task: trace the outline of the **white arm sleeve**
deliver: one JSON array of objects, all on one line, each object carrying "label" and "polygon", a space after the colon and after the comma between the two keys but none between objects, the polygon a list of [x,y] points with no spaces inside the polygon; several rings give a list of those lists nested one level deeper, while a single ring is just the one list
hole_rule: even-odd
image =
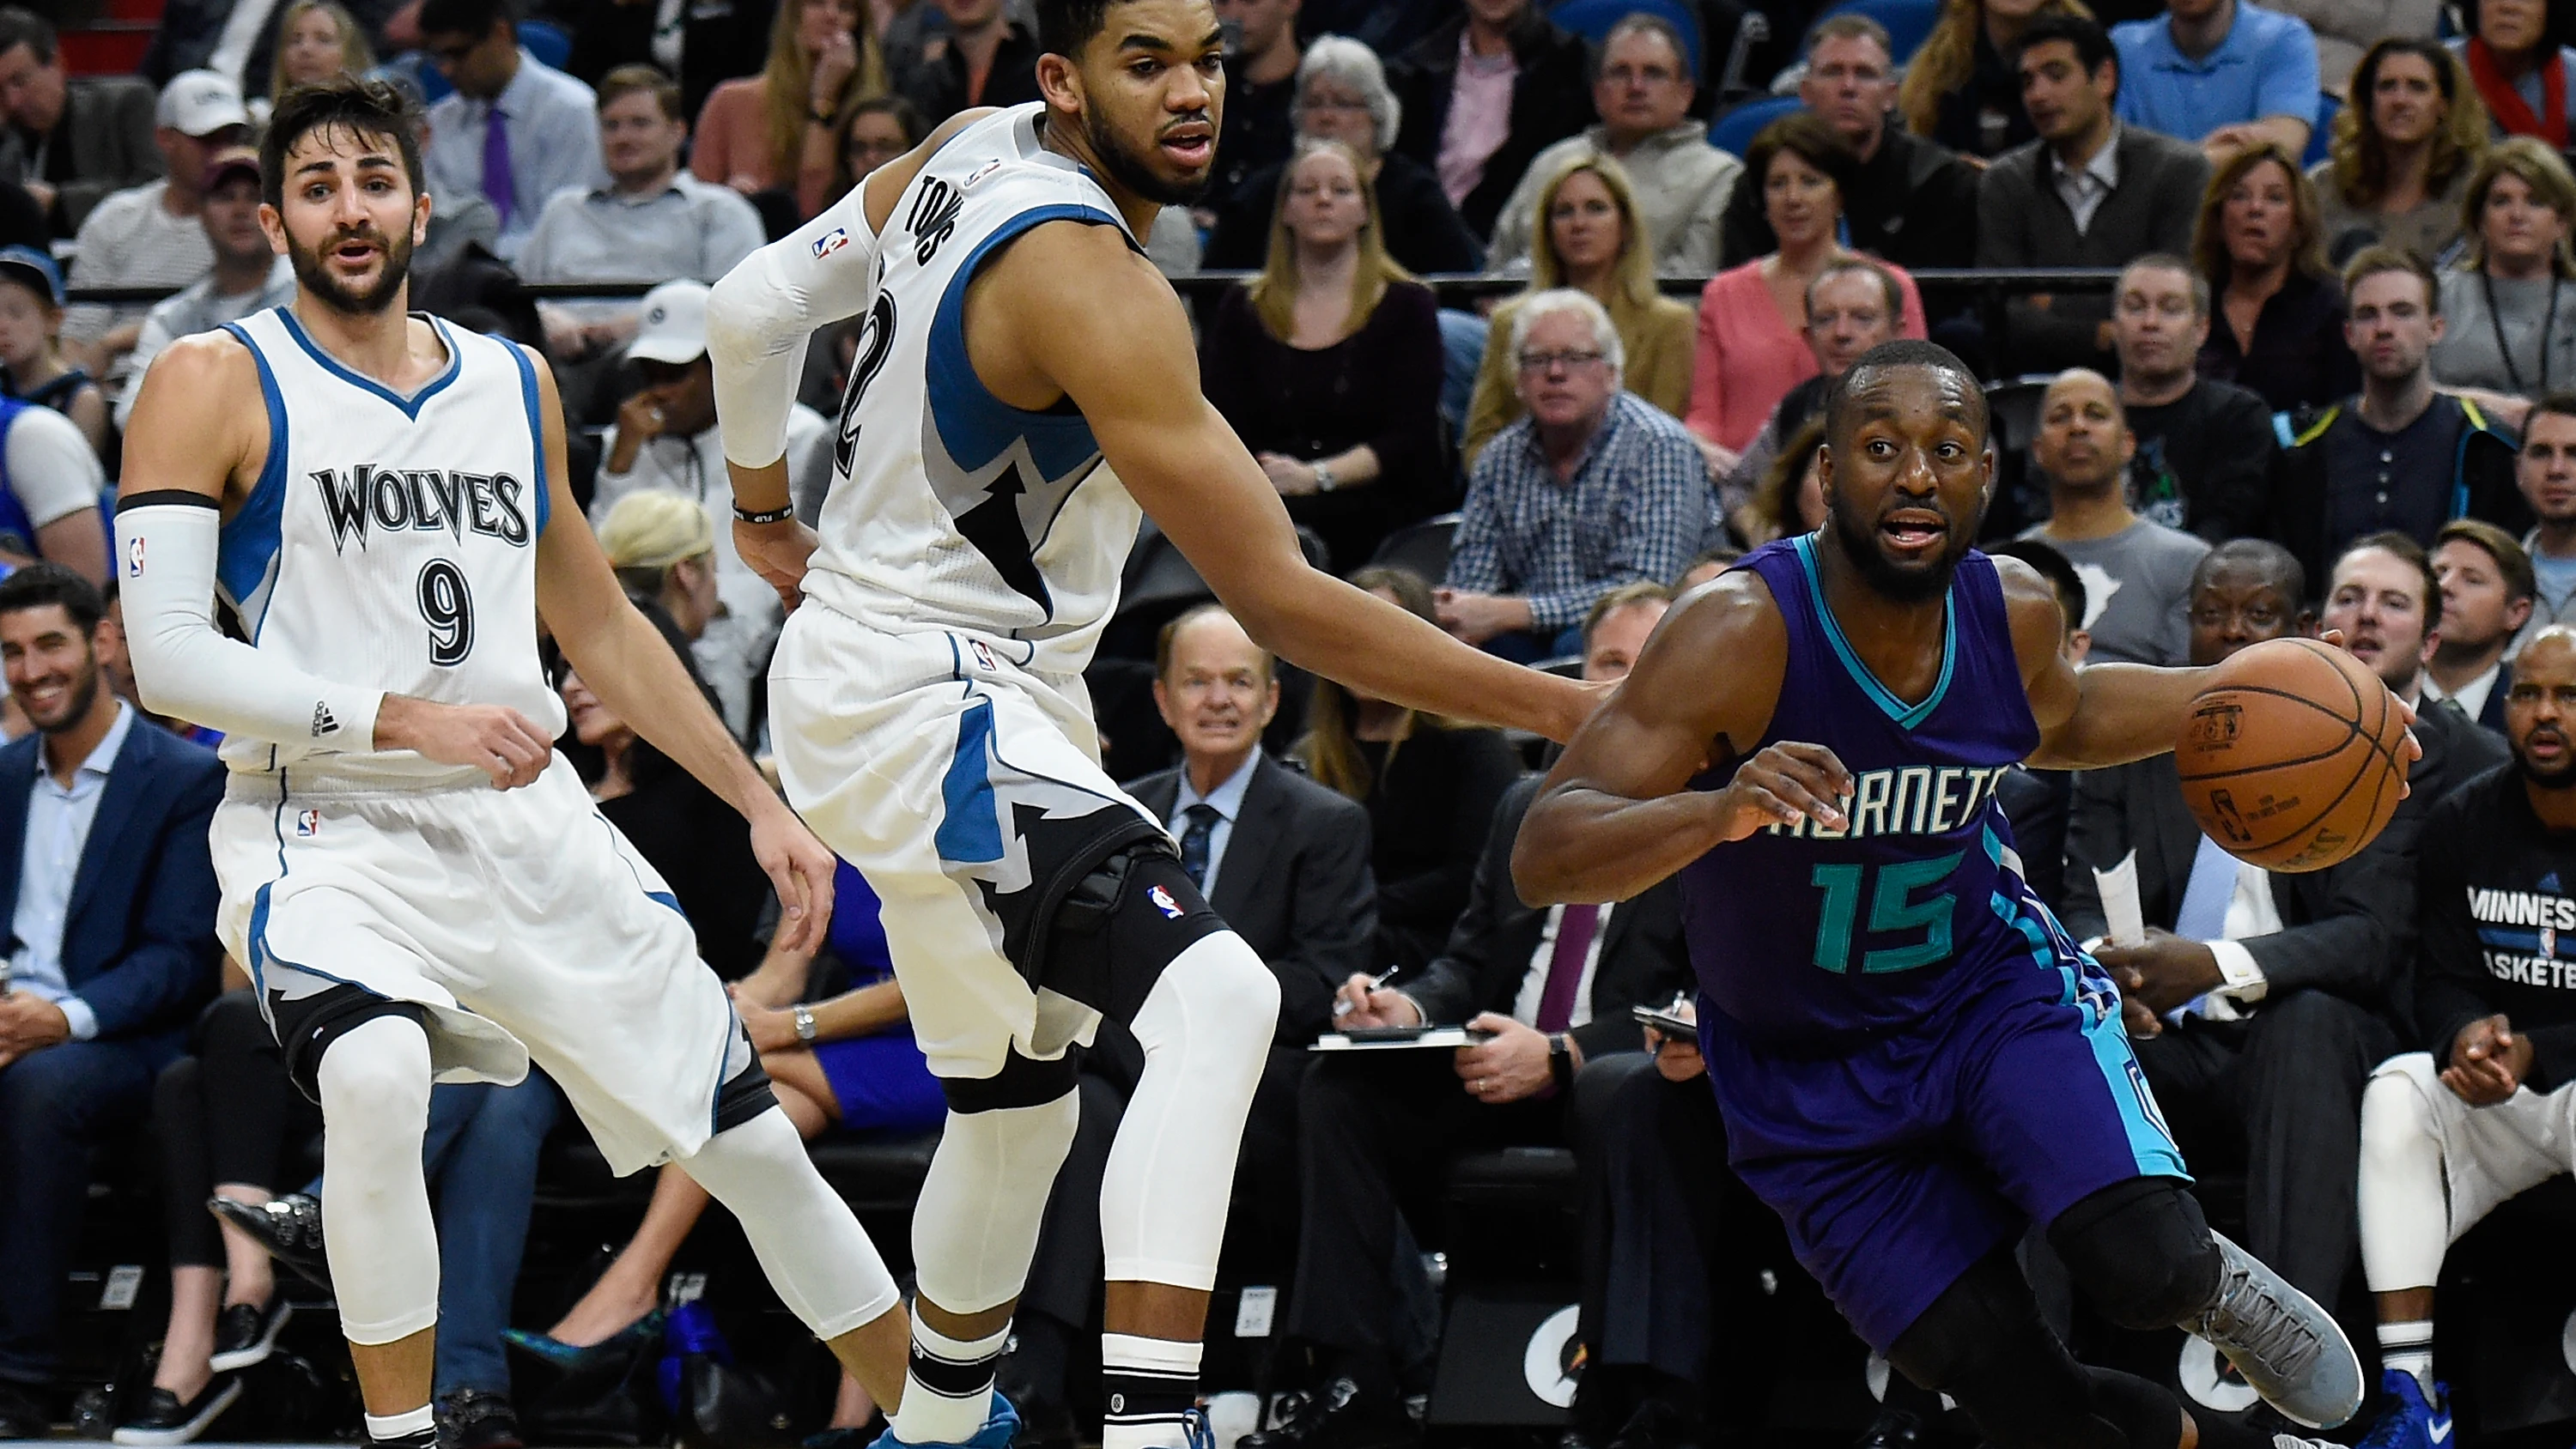
[{"label": "white arm sleeve", "polygon": [[220,515],[210,503],[152,502],[124,509],[117,516],[124,619],[136,685],[146,708],[224,731],[281,744],[351,753],[370,752],[383,691],[325,681],[218,631],[212,618]]},{"label": "white arm sleeve", "polygon": [[715,395],[726,460],[740,467],[761,467],[779,461],[786,451],[788,418],[803,369],[806,344],[814,330],[862,312],[875,302],[878,290],[879,238],[866,222],[864,185],[854,188],[798,230],[753,252],[714,285],[707,312],[708,352],[713,361]]}]

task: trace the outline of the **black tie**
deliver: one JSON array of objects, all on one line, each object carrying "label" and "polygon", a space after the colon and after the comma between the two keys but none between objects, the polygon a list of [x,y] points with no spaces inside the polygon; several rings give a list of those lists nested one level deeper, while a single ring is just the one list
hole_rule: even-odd
[{"label": "black tie", "polygon": [[1184,813],[1189,821],[1180,841],[1182,869],[1204,893],[1207,886],[1212,831],[1222,817],[1217,807],[1203,801],[1190,805]]}]

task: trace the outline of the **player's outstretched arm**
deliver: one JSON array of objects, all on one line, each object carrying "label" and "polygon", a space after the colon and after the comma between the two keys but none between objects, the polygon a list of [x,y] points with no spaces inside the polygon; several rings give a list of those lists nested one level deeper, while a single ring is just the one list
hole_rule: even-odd
[{"label": "player's outstretched arm", "polygon": [[2201,686],[2207,670],[2108,663],[2077,669],[2066,663],[2060,651],[2065,626],[2053,587],[2026,563],[2006,556],[1993,559],[2005,596],[2012,637],[2033,714],[2041,730],[2042,743],[2027,763],[2037,768],[2084,769],[2105,767],[2171,752],[2184,715]]},{"label": "player's outstretched arm", "polygon": [[584,683],[642,736],[738,811],[751,824],[753,852],[777,888],[785,914],[775,946],[800,951],[818,946],[830,917],[835,859],[769,786],[715,713],[664,637],[629,601],[570,492],[559,393],[544,360],[531,357],[539,385],[550,517],[537,545],[538,611]]},{"label": "player's outstretched arm", "polygon": [[[1741,572],[1725,576],[1676,604],[1650,638],[1630,675],[1576,734],[1526,815],[1511,861],[1518,894],[1532,905],[1626,900],[1674,873],[1714,846],[1804,816],[1837,827],[1852,783],[1842,764],[1822,746],[1785,741],[1743,754],[1767,729],[1786,666],[1787,639],[1777,608],[1759,577]],[[1728,785],[1710,792],[1687,788],[1713,762],[1732,771]]]},{"label": "player's outstretched arm", "polygon": [[969,300],[969,351],[989,387],[1003,374],[1024,389],[1054,387],[1074,399],[1119,478],[1257,641],[1295,664],[1383,699],[1456,718],[1522,728],[1564,741],[1589,711],[1594,697],[1584,685],[1498,660],[1460,643],[1425,621],[1308,566],[1275,487],[1201,390],[1193,341],[1177,298],[1148,262],[1130,252],[1115,229],[1066,223],[1039,226],[984,272]]}]

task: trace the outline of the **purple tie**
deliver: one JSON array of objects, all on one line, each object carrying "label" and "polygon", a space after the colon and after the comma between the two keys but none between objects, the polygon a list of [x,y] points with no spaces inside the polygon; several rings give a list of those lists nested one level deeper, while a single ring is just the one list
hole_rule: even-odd
[{"label": "purple tie", "polygon": [[1540,1033],[1556,1034],[1569,1026],[1578,989],[1596,930],[1600,907],[1592,904],[1570,904],[1563,907],[1535,1025]]},{"label": "purple tie", "polygon": [[514,178],[504,114],[495,103],[488,113],[482,165],[482,190],[495,208],[502,226],[507,227],[514,213]]}]

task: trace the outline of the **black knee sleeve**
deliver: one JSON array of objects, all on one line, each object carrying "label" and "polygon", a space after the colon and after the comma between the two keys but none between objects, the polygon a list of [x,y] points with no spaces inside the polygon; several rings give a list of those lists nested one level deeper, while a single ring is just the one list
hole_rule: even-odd
[{"label": "black knee sleeve", "polygon": [[426,1012],[420,1005],[380,997],[351,984],[340,984],[291,1001],[275,991],[268,994],[269,1013],[291,1082],[312,1102],[321,1102],[318,1073],[325,1050],[341,1036],[374,1019],[390,1016],[404,1017],[426,1027]]},{"label": "black knee sleeve", "polygon": [[1067,892],[1056,914],[1043,981],[1047,987],[1085,1004],[1122,1023],[1131,1022],[1167,965],[1196,942],[1225,928],[1160,837],[1132,844],[1111,854]]},{"label": "black knee sleeve", "polygon": [[2182,1410],[2171,1396],[2148,1382],[2079,1365],[2044,1322],[2008,1248],[1991,1255],[1963,1275],[1889,1348],[1890,1363],[1921,1387],[1952,1395],[1995,1449],[2171,1449],[2179,1440]]},{"label": "black knee sleeve", "polygon": [[2155,1329],[2183,1323],[2205,1309],[2217,1289],[2220,1258],[2197,1200],[2174,1178],[2146,1177],[2115,1185],[2078,1202],[2048,1226],[2048,1239],[2097,1310],[2110,1322],[2128,1329]]}]

